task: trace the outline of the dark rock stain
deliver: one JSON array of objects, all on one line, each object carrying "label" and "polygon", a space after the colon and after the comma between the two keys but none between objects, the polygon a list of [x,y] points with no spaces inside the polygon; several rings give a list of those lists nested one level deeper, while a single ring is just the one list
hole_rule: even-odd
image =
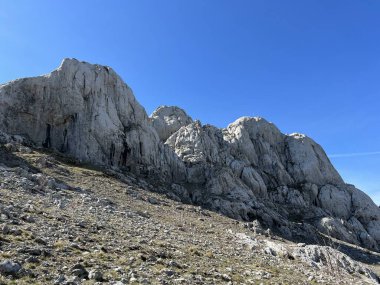
[{"label": "dark rock stain", "polygon": [[125,141],[123,144],[123,150],[120,155],[119,164],[119,166],[126,166],[127,162],[127,158],[131,152],[131,149]]},{"label": "dark rock stain", "polygon": [[51,146],[51,125],[49,124],[47,124],[46,131],[46,137],[44,143],[42,144],[44,148],[50,148]]},{"label": "dark rock stain", "polygon": [[113,143],[111,143],[109,156],[110,164],[113,165],[113,162],[115,154],[115,144]]}]

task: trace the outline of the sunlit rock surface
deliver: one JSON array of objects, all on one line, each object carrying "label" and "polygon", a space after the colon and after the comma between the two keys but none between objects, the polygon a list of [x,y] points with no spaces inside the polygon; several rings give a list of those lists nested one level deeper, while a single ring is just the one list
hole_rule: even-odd
[{"label": "sunlit rock surface", "polygon": [[59,68],[48,75],[16,80],[0,86],[0,138],[11,141],[15,137],[24,137],[38,147],[53,149],[83,162],[100,165],[122,171],[128,171],[168,183],[173,198],[203,206],[234,218],[249,221],[257,219],[288,237],[309,236],[312,228],[346,241],[377,250],[380,242],[380,210],[367,195],[354,187],[345,183],[332,165],[322,148],[313,140],[302,134],[282,134],[274,124],[257,117],[241,117],[222,130],[208,124],[204,125],[188,116],[185,111],[177,107],[160,106],[149,118],[144,109],[136,100],[131,90],[111,68],[78,61],[74,59],[65,59]]}]

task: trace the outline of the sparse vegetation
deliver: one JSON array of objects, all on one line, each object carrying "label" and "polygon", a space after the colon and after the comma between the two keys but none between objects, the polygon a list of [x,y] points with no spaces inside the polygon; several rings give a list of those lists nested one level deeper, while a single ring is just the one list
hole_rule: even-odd
[{"label": "sparse vegetation", "polygon": [[[256,234],[241,223],[212,212],[203,213],[201,208],[189,205],[184,205],[168,199],[163,195],[147,191],[137,183],[127,183],[92,168],[79,167],[51,154],[35,151],[31,153],[13,153],[14,159],[12,167],[8,170],[0,169],[3,184],[0,190],[1,213],[8,213],[10,217],[1,216],[1,230],[9,231],[1,236],[0,260],[13,260],[22,264],[22,272],[14,277],[0,275],[0,284],[52,284],[62,276],[67,280],[76,279],[71,268],[77,264],[82,264],[87,271],[97,269],[102,271],[105,282],[118,281],[130,284],[163,284],[209,284],[313,284],[320,282],[327,284],[352,284],[361,279],[355,274],[349,274],[341,270],[338,281],[335,276],[336,271],[328,268],[322,272],[298,260],[291,260],[283,256],[273,256],[264,253],[265,240],[273,239],[262,234]],[[43,177],[52,177],[62,187],[57,188],[36,184],[32,178],[26,178],[31,184],[27,186],[16,181],[27,181],[17,172],[20,167],[27,170],[26,177],[31,177],[31,168],[42,172]],[[29,223],[20,217],[26,213],[35,219]],[[41,167],[37,164],[43,159],[49,161],[49,167]],[[84,280],[81,284],[94,284],[91,280]],[[285,246],[294,246],[292,242],[284,241]],[[248,238],[242,239],[237,233],[243,234]],[[126,178],[134,182],[132,177]]]}]

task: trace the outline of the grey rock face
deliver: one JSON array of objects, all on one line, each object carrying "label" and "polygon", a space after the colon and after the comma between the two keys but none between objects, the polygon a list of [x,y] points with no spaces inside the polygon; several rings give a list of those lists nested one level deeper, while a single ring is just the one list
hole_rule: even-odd
[{"label": "grey rock face", "polygon": [[[360,244],[377,250],[379,241],[379,209],[365,194],[350,185],[346,185],[332,165],[321,147],[305,135],[298,134],[284,135],[272,124],[261,118],[242,117],[222,130],[209,125],[203,126],[197,121],[181,128],[165,141],[187,165],[187,181],[193,185],[189,192],[194,203],[201,203],[228,216],[247,220],[258,217],[270,225],[276,224],[282,227],[281,231],[287,231],[289,218],[297,217],[295,221],[306,219],[315,220],[314,224],[319,230],[340,239],[356,244]],[[353,227],[348,221],[356,221]],[[278,211],[278,205],[282,211]],[[273,206],[277,210],[271,210]]]},{"label": "grey rock face", "polygon": [[285,185],[298,184],[307,182],[319,185],[343,183],[343,181],[331,164],[321,147],[309,138],[304,135],[298,134],[284,135],[272,124],[261,118],[242,117],[228,126],[226,138],[230,143],[232,148],[236,154],[242,153],[249,161],[254,166],[260,168],[263,177],[266,184],[275,187]]},{"label": "grey rock face", "polygon": [[340,188],[330,185],[325,185],[320,188],[318,198],[321,208],[322,208],[330,212],[334,216],[346,219],[350,218],[351,212],[351,196],[349,192],[345,188],[339,187]]},{"label": "grey rock face", "polygon": [[161,141],[166,141],[171,135],[182,127],[192,123],[192,119],[186,113],[183,109],[173,106],[161,106],[155,110],[150,117],[153,126],[157,132]]},{"label": "grey rock face", "polygon": [[[131,90],[111,68],[82,62],[72,59],[65,59],[57,70],[45,76],[16,80],[0,86],[0,143],[10,143],[9,147],[19,151],[21,143],[54,149],[84,162],[103,165],[120,170],[129,171],[163,181],[170,185],[170,194],[173,199],[199,204],[237,219],[249,220],[258,219],[267,226],[275,227],[286,236],[299,235],[310,236],[311,228],[316,227],[321,231],[354,244],[364,245],[369,248],[378,249],[380,242],[380,210],[367,195],[354,187],[345,183],[330,162],[324,151],[316,142],[302,134],[283,135],[274,124],[257,117],[241,117],[223,130],[193,120],[179,107],[159,107],[149,119],[144,109],[136,100]],[[302,235],[298,223],[304,222]]]},{"label": "grey rock face", "polygon": [[[142,106],[137,102],[131,90],[111,68],[98,65],[93,65],[72,59],[65,59],[59,68],[48,75],[31,78],[20,79],[0,86],[0,129],[8,134],[24,136],[31,139],[37,146],[52,148],[86,162],[130,169],[148,166],[159,169],[167,176],[177,178],[183,176],[185,171],[181,161],[169,150],[159,142],[157,134],[151,126],[146,113]],[[171,163],[177,167],[170,167]]]}]

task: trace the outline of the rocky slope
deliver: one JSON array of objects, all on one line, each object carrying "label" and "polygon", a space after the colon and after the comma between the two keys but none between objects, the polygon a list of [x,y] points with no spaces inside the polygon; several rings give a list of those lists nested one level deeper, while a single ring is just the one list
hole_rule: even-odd
[{"label": "rocky slope", "polygon": [[240,222],[197,206],[183,204],[167,198],[170,194],[165,188],[165,184],[158,184],[129,173],[124,174],[107,169],[90,168],[78,162],[48,151],[34,149],[18,144],[10,137],[11,143],[0,144],[0,284],[55,284],[60,285],[93,284],[260,284],[376,284],[379,280],[376,274],[380,269],[376,264],[380,262],[378,254],[326,239],[327,246],[299,244],[278,237],[256,220],[250,223]]},{"label": "rocky slope", "polygon": [[48,75],[17,80],[0,86],[0,129],[3,133],[3,142],[16,135],[38,148],[52,149],[82,162],[136,175],[164,185],[165,191],[172,199],[201,206],[239,220],[251,221],[258,220],[266,227],[288,239],[318,243],[321,233],[378,251],[380,242],[380,210],[366,194],[351,185],[345,184],[330,162],[322,148],[311,139],[301,134],[283,135],[275,125],[261,118],[242,117],[225,128],[221,129],[192,120],[185,111],[177,107],[160,107],[149,118],[141,105],[137,102],[130,89],[111,68],[78,61],[74,59],[65,59],[59,68]]}]

